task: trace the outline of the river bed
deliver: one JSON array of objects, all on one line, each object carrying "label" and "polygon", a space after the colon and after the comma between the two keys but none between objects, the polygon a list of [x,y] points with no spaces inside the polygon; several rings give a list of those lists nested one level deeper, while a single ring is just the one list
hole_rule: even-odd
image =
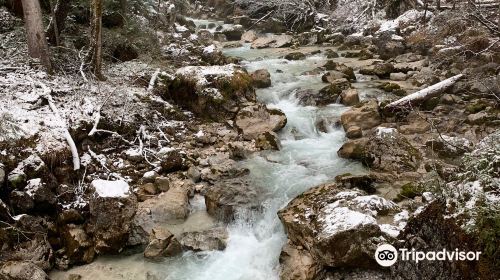
[{"label": "river bed", "polygon": [[[333,124],[348,107],[338,104],[332,104],[324,107],[300,106],[292,91],[297,88],[318,90],[326,85],[321,80],[321,75],[302,75],[303,72],[314,69],[326,63],[327,59],[322,53],[308,56],[305,60],[291,61],[280,58],[291,49],[250,49],[250,45],[246,44],[238,48],[224,49],[225,55],[243,58],[241,65],[249,71],[265,68],[271,73],[272,87],[257,90],[258,99],[271,108],[279,108],[286,114],[288,122],[285,128],[279,133],[283,148],[279,151],[259,153],[241,163],[250,170],[250,177],[255,185],[265,190],[266,197],[262,203],[264,209],[262,213],[238,219],[229,226],[229,239],[227,247],[224,251],[203,252],[199,253],[186,252],[181,256],[167,259],[162,262],[152,262],[144,259],[141,253],[115,257],[100,257],[91,264],[73,268],[66,272],[53,271],[50,276],[54,279],[67,279],[67,275],[72,273],[79,274],[85,279],[116,279],[215,280],[247,280],[262,279],[271,280],[279,278],[279,254],[286,241],[286,236],[276,213],[295,197],[313,186],[333,180],[336,175],[346,173],[359,174],[367,171],[358,163],[337,157],[337,151],[345,141],[345,135],[342,128]],[[206,213],[199,196],[192,202],[195,206],[190,217],[184,224],[171,226],[174,234],[210,227],[214,223]],[[352,84],[359,91],[361,99],[377,93],[374,82],[360,76],[360,82]],[[342,58],[333,59],[355,67],[371,62]],[[319,120],[327,120],[328,127],[326,132],[319,131],[316,124]],[[323,47],[306,47],[298,50],[308,54]]]}]

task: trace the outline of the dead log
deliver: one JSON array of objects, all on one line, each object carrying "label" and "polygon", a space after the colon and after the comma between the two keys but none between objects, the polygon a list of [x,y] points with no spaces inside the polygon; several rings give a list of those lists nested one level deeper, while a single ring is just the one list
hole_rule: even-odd
[{"label": "dead log", "polygon": [[408,108],[412,106],[420,104],[427,100],[437,96],[453,85],[459,80],[464,77],[463,73],[450,78],[433,85],[426,88],[404,97],[389,104],[385,106],[385,110],[396,110],[401,109]]}]

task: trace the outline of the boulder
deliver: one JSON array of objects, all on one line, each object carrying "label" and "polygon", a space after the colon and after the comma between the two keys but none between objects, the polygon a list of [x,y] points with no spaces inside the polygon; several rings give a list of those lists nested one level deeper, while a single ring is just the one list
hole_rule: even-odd
[{"label": "boulder", "polygon": [[368,174],[358,175],[353,175],[349,173],[345,173],[335,177],[335,181],[338,185],[338,186],[343,188],[350,189],[356,188],[364,191],[370,194],[374,194],[376,191],[374,184],[376,180],[375,177]]},{"label": "boulder", "polygon": [[422,155],[404,136],[398,133],[396,129],[390,128],[378,127],[375,136],[371,137],[365,149],[365,163],[371,168],[378,171],[393,172],[399,173],[406,172],[412,172],[417,170],[422,160]]},{"label": "boulder", "polygon": [[295,246],[292,244],[286,244],[282,249],[279,260],[280,262],[280,274],[279,276],[281,280],[312,280],[317,279],[317,277],[320,273],[322,269],[322,266],[316,262],[308,251],[303,249],[301,246]]},{"label": "boulder", "polygon": [[167,192],[170,188],[170,180],[166,177],[160,176],[156,178],[154,184],[157,189],[162,192]]},{"label": "boulder", "polygon": [[342,93],[342,88],[335,84],[331,84],[321,89],[319,92],[315,92],[314,90],[310,89],[303,90],[303,89],[296,90],[295,93],[296,97],[301,105],[310,106],[324,106],[330,104],[336,103],[339,98],[341,91]]},{"label": "boulder", "polygon": [[390,79],[396,81],[405,81],[407,78],[407,74],[399,72],[397,73],[390,73]]},{"label": "boulder", "polygon": [[341,103],[346,106],[352,106],[357,105],[360,101],[358,93],[359,92],[355,89],[346,89],[348,90],[344,90],[341,94]]},{"label": "boulder", "polygon": [[242,104],[255,101],[256,97],[252,77],[239,67],[233,64],[219,66],[187,66],[177,70],[175,78],[169,84],[168,89],[165,94],[165,98],[172,100],[180,106],[189,109],[196,115],[200,117],[218,121],[225,121],[234,118],[239,109]]},{"label": "boulder", "polygon": [[160,260],[165,257],[169,257],[177,255],[182,252],[182,247],[179,242],[171,232],[165,229],[161,228],[153,228],[149,238],[149,242],[144,252],[144,257],[148,259],[156,260]]},{"label": "boulder", "polygon": [[27,194],[28,193],[21,191],[15,190],[9,193],[9,200],[11,205],[13,209],[16,213],[28,213],[33,209],[35,204],[33,198]]},{"label": "boulder", "polygon": [[69,260],[69,264],[83,264],[92,262],[94,258],[95,254],[94,247],[91,239],[86,233],[84,229],[81,225],[68,224],[61,229],[61,241],[65,249],[65,253]]},{"label": "boulder", "polygon": [[250,74],[253,80],[253,83],[254,87],[259,88],[266,88],[271,86],[271,76],[268,70],[264,69],[260,69]]},{"label": "boulder", "polygon": [[292,41],[293,37],[289,35],[283,34],[281,35],[271,35],[257,38],[257,39],[252,42],[251,48],[255,49],[268,48],[279,48],[288,47],[292,45]]},{"label": "boulder", "polygon": [[328,59],[337,58],[339,57],[339,54],[332,49],[328,49],[326,50],[325,51],[326,56]]},{"label": "boulder", "polygon": [[360,60],[364,60],[373,59],[374,57],[374,55],[370,50],[366,49],[362,49],[358,54],[358,56]]},{"label": "boulder", "polygon": [[363,36],[355,34],[353,34],[345,37],[343,45],[343,47],[350,48],[363,46],[367,46],[371,44],[373,42],[372,41],[371,37]]},{"label": "boulder", "polygon": [[471,151],[473,147],[473,143],[466,138],[450,136],[442,134],[438,137],[428,140],[424,145],[437,153],[440,157],[445,158],[452,158],[460,156],[467,152]]},{"label": "boulder", "polygon": [[341,78],[347,78],[350,81],[356,81],[356,77],[353,68],[341,63],[337,63],[330,60],[323,66],[326,70],[334,70],[338,72],[342,73],[346,76]]},{"label": "boulder", "polygon": [[212,33],[208,30],[202,29],[197,32],[198,38],[200,41],[201,42],[207,44],[212,43],[212,42],[214,39],[214,34]]},{"label": "boulder", "polygon": [[187,174],[186,174],[194,183],[198,183],[201,179],[201,174],[199,170],[196,166],[192,166],[187,170]]},{"label": "boulder", "polygon": [[182,154],[177,150],[172,148],[168,148],[164,147],[165,148],[160,149],[156,156],[160,159],[162,168],[162,171],[166,173],[173,172],[186,169],[185,161]]},{"label": "boulder", "polygon": [[404,41],[400,40],[400,36],[394,36],[392,32],[388,31],[384,31],[377,34],[377,35],[373,40],[374,45],[377,47],[377,51],[380,56],[380,58],[385,60],[390,58],[395,57],[405,52],[405,48]]},{"label": "boulder", "polygon": [[234,24],[241,25],[245,28],[247,29],[250,27],[251,27],[253,21],[252,20],[249,16],[243,15],[241,16],[236,16],[232,18]]},{"label": "boulder", "polygon": [[293,52],[285,55],[284,58],[288,60],[302,60],[306,58],[305,54],[304,54],[301,52]]},{"label": "boulder", "polygon": [[495,119],[495,116],[491,115],[484,111],[468,115],[467,118],[466,122],[473,125],[480,125]]},{"label": "boulder", "polygon": [[286,117],[283,112],[277,109],[267,109],[265,105],[261,104],[252,104],[241,109],[237,114],[234,123],[236,127],[241,133],[244,139],[249,140],[255,139],[264,132],[276,132],[283,128],[286,124]]},{"label": "boulder", "polygon": [[248,43],[255,41],[258,37],[257,33],[253,30],[249,30],[242,34],[241,39],[241,41]]},{"label": "boulder", "polygon": [[376,100],[369,100],[371,101],[366,101],[359,104],[349,110],[345,112],[341,115],[341,122],[345,130],[352,126],[358,126],[363,130],[372,128],[378,125],[382,122],[381,116],[378,110],[378,105]]},{"label": "boulder", "polygon": [[132,226],[132,231],[128,241],[128,245],[142,245],[147,244],[149,234],[153,229],[166,224],[185,220],[189,213],[189,200],[187,187],[179,185],[169,187],[167,192],[162,193],[155,197],[146,200],[138,204],[137,212],[133,219]]},{"label": "boulder", "polygon": [[[24,261],[29,262],[44,270],[49,270],[53,268],[54,260],[54,252],[50,244],[44,235],[47,234],[47,227],[52,227],[55,225],[48,223],[45,219],[37,218],[28,218],[26,214],[20,220],[16,221],[16,228],[24,233],[23,238],[30,238],[26,241],[20,241],[17,237],[13,237],[16,243],[11,250],[2,250],[0,254],[0,259],[3,261]],[[37,230],[35,237],[32,233],[27,230]],[[27,226],[23,224],[27,222]]]},{"label": "boulder", "polygon": [[335,70],[337,68],[338,64],[339,63],[337,63],[332,60],[328,60],[322,67],[326,70]]},{"label": "boulder", "polygon": [[231,41],[229,42],[223,43],[222,46],[224,48],[238,48],[244,46],[238,41]]},{"label": "boulder", "polygon": [[360,69],[359,73],[365,75],[375,75],[379,77],[380,78],[390,78],[390,74],[395,71],[394,68],[393,64],[389,63],[380,63],[373,66],[367,66]]},{"label": "boulder", "polygon": [[364,161],[366,156],[365,151],[368,140],[367,138],[359,138],[361,139],[350,140],[344,143],[341,147],[337,152],[338,156],[342,158]]},{"label": "boulder", "polygon": [[46,183],[42,182],[41,178],[32,179],[27,181],[27,184],[23,191],[33,200],[34,204],[34,209],[39,212],[51,213],[55,211],[55,207],[57,203],[57,199],[55,194],[49,187]]},{"label": "boulder", "polygon": [[[482,251],[478,244],[478,234],[472,234],[460,226],[461,220],[449,214],[449,208],[443,203],[437,200],[432,202],[424,208],[417,214],[409,220],[407,225],[398,238],[402,241],[395,244],[395,248],[410,248],[424,252],[439,252],[445,249],[449,252],[454,250],[469,252],[478,252]],[[460,261],[456,260],[444,261],[434,261],[424,260],[418,263],[411,261],[397,261],[391,268],[391,274],[399,279],[495,279],[498,274],[498,266],[495,267],[494,256],[484,256],[481,254],[478,261]],[[492,244],[498,243],[498,240],[491,240]]]},{"label": "boulder", "polygon": [[341,79],[347,79],[348,77],[348,76],[341,72],[334,70],[330,71],[329,71],[322,75],[322,81],[326,83],[331,83],[336,80]]},{"label": "boulder", "polygon": [[229,236],[227,230],[223,226],[218,228],[209,229],[204,231],[190,232],[183,233],[180,238],[180,242],[184,248],[189,250],[196,251],[202,251],[225,250]]},{"label": "boulder", "polygon": [[352,126],[348,128],[346,132],[346,137],[350,139],[354,139],[361,138],[363,134],[361,128],[357,126]]},{"label": "boulder", "polygon": [[89,203],[90,209],[90,215],[89,226],[94,238],[95,250],[98,254],[113,253],[118,253],[124,248],[128,240],[133,218],[137,209],[137,200],[134,194],[130,190],[129,185],[124,181],[119,180],[117,181],[95,180],[91,182],[91,187],[95,190],[94,194]]},{"label": "boulder", "polygon": [[255,140],[256,140],[255,145],[256,147],[262,150],[280,150],[281,146],[280,140],[278,136],[275,132],[271,131],[266,131],[259,135]]},{"label": "boulder", "polygon": [[224,222],[228,222],[233,220],[237,214],[237,211],[251,211],[258,210],[260,207],[257,200],[259,195],[256,189],[243,181],[237,180],[233,180],[231,181],[225,181],[209,188],[205,196],[205,203],[209,214]]},{"label": "boulder", "polygon": [[398,206],[394,203],[376,195],[366,195],[363,191],[355,189],[343,189],[334,184],[325,184],[311,189],[294,199],[283,209],[277,213],[283,224],[292,244],[306,249],[318,265],[340,268],[342,267],[373,268],[379,267],[374,258],[374,253],[379,244],[393,239],[382,229],[387,226],[378,224],[377,217],[397,212]]},{"label": "boulder", "polygon": [[225,35],[228,41],[237,41],[241,40],[242,36],[245,31],[242,25],[233,25],[229,27],[224,27],[221,31],[221,33]]},{"label": "boulder", "polygon": [[46,273],[40,268],[34,264],[30,262],[18,261],[12,261],[5,263],[1,266],[0,271],[0,279],[13,280],[48,280],[50,279]]}]

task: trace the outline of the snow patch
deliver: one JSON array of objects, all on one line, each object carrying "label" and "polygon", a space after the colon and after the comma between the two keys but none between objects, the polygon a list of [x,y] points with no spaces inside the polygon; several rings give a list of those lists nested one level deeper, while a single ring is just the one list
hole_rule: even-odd
[{"label": "snow patch", "polygon": [[377,224],[376,220],[371,216],[355,211],[351,210],[346,207],[332,207],[328,206],[324,208],[324,216],[318,219],[322,224],[322,233],[328,235],[336,234],[336,233],[353,229],[361,226],[373,224]]},{"label": "snow patch", "polygon": [[213,44],[212,44],[204,48],[203,49],[203,54],[209,54],[213,53],[216,49],[216,46]]},{"label": "snow patch", "polygon": [[236,64],[228,64],[221,66],[189,66],[183,67],[177,70],[176,73],[178,75],[193,79],[195,80],[198,86],[203,86],[209,84],[207,77],[215,78],[220,77],[232,77],[236,69]]},{"label": "snow patch", "polygon": [[[407,11],[396,19],[383,22],[377,32],[390,31],[396,31],[397,28],[404,26],[417,21],[423,18],[425,12],[412,9]],[[426,18],[431,18],[434,16],[432,12],[428,11],[426,13]]]},{"label": "snow patch", "polygon": [[97,180],[92,181],[91,185],[95,190],[99,197],[128,197],[130,192],[130,188],[127,182],[122,180],[112,181],[97,179]]},{"label": "snow patch", "polygon": [[394,138],[397,133],[397,131],[395,128],[377,127],[376,136],[379,138],[384,138],[388,137],[390,138]]}]

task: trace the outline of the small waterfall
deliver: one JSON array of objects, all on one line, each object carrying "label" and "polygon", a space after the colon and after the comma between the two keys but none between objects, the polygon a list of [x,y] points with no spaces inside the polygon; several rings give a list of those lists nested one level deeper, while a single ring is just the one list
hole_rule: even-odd
[{"label": "small waterfall", "polygon": [[341,94],[339,94],[336,100],[336,104],[340,104],[342,100],[342,98]]}]

